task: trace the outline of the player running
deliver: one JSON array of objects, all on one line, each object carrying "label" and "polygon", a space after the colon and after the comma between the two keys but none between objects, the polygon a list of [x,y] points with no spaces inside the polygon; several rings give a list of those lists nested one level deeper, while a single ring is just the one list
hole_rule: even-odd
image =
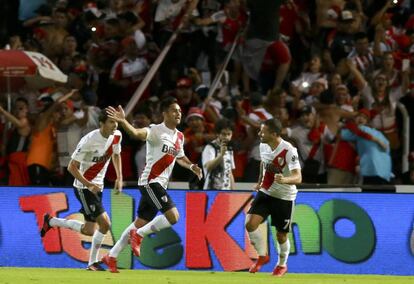
[{"label": "player running", "polygon": [[[90,255],[87,270],[96,271],[104,271],[98,260],[98,253],[103,240],[111,225],[109,217],[102,205],[103,180],[106,173],[109,162],[111,158],[117,175],[114,188],[119,193],[122,189],[122,167],[120,153],[122,136],[121,132],[117,130],[118,124],[114,119],[108,117],[106,113],[102,112],[99,118],[100,124],[100,128],[92,131],[87,134],[81,139],[72,155],[68,166],[68,170],[75,178],[73,185],[75,194],[82,207],[80,211],[84,216],[86,222],[83,223],[77,220],[58,218],[45,214],[41,234],[42,238],[53,227],[60,227],[70,229],[92,237],[92,242],[90,250]],[[96,231],[96,222],[99,228]]]},{"label": "player running", "polygon": [[248,212],[246,223],[246,230],[248,231],[250,240],[258,253],[259,257],[248,272],[254,273],[260,270],[263,265],[269,262],[269,257],[267,251],[267,240],[265,235],[259,230],[259,225],[266,220],[270,214],[272,225],[276,227],[278,244],[278,261],[274,269],[272,274],[279,277],[284,275],[287,271],[287,261],[290,249],[288,234],[291,228],[291,224],[293,216],[294,204],[297,192],[296,185],[301,183],[302,178],[301,173],[301,169],[298,157],[297,149],[280,137],[282,126],[278,119],[270,119],[263,122],[260,129],[259,135],[261,142],[260,146],[261,166],[260,176],[256,188],[258,192]]},{"label": "player running", "polygon": [[[173,201],[166,190],[168,186],[169,179],[176,160],[179,165],[188,169],[197,175],[200,180],[202,177],[202,170],[196,164],[192,164],[190,160],[186,157],[183,149],[184,143],[184,134],[175,128],[181,121],[182,114],[181,109],[175,98],[170,97],[163,100],[160,105],[163,117],[163,121],[161,124],[151,125],[147,128],[135,128],[126,120],[124,111],[120,105],[117,109],[110,107],[107,110],[108,116],[116,121],[125,129],[128,134],[134,138],[146,141],[147,152],[146,159],[146,165],[144,170],[138,181],[138,187],[141,193],[141,197],[135,221],[126,228],[117,242],[107,255],[103,257],[102,261],[109,267],[110,271],[114,273],[118,272],[116,259],[120,253],[128,243],[129,238],[134,255],[140,257],[140,247],[143,238],[152,233],[158,232],[175,224],[179,218],[179,213]],[[157,216],[159,210],[162,214]]]}]

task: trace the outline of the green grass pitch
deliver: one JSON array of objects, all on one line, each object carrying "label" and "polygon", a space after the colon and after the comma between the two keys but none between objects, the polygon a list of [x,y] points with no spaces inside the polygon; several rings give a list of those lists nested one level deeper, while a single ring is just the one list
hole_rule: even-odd
[{"label": "green grass pitch", "polygon": [[306,283],[319,284],[378,284],[382,283],[391,284],[414,284],[414,276],[393,276],[371,275],[350,275],[328,274],[287,274],[283,277],[279,278],[272,276],[268,273],[262,273],[250,274],[246,272],[222,272],[200,271],[181,271],[159,270],[121,270],[121,273],[116,274],[112,274],[108,272],[94,272],[78,269],[27,268],[14,268],[4,267],[0,269],[0,283],[18,284],[29,283],[49,283],[53,284],[62,283],[85,283],[90,284],[97,283],[101,284],[108,283],[137,284],[141,283],[150,284],[224,284],[248,284],[275,283],[298,284]]}]

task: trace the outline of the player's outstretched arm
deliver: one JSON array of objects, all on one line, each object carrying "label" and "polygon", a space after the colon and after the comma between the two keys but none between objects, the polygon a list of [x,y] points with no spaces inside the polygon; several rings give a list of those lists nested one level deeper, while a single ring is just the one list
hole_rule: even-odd
[{"label": "player's outstretched arm", "polygon": [[115,108],[111,106],[107,107],[105,111],[108,115],[109,118],[113,119],[118,122],[123,129],[133,138],[145,141],[147,137],[147,130],[143,128],[134,128],[127,120],[123,108],[119,105],[115,110]]}]

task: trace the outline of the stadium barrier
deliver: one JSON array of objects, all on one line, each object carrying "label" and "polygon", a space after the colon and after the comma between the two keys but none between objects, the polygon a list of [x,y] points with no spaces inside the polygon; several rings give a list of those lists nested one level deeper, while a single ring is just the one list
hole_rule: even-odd
[{"label": "stadium barrier", "polygon": [[[289,271],[295,273],[328,273],[412,275],[414,270],[414,237],[413,232],[414,210],[414,193],[392,193],[336,192],[334,188],[328,188],[323,193],[319,188],[317,192],[304,191],[299,193],[296,204],[293,232],[290,236],[291,252],[289,259]],[[170,193],[180,213],[181,220],[172,228],[144,238],[140,258],[133,257],[130,248],[125,249],[119,257],[119,266],[128,269],[153,269],[235,271],[247,270],[256,256],[244,228],[246,212],[254,195],[252,191],[203,191],[171,190]],[[71,188],[0,187],[0,266],[85,268],[88,257],[91,238],[66,229],[52,229],[42,241],[39,234],[43,214],[48,212],[63,218],[84,219],[78,212],[80,206]],[[139,198],[139,190],[125,189],[124,194],[116,195],[109,190],[104,190],[103,203],[112,220],[112,233],[106,236],[101,254],[106,253],[134,218]],[[263,267],[263,271],[271,271],[277,259],[276,242],[273,229],[269,227],[267,232],[271,262]],[[414,192],[414,187],[406,186],[404,192]]]}]

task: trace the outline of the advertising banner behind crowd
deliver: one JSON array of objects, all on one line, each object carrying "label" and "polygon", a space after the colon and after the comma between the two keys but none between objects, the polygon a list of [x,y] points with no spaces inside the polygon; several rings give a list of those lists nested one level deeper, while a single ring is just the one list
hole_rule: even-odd
[{"label": "advertising banner behind crowd", "polygon": [[[295,210],[293,231],[290,235],[291,253],[288,263],[290,272],[307,273],[383,274],[412,275],[414,270],[414,242],[413,238],[414,208],[414,194],[394,194],[322,192],[299,192]],[[144,238],[140,259],[133,256],[128,246],[117,259],[120,266],[129,269],[166,269],[181,270],[198,269],[220,271],[246,271],[257,257],[244,228],[245,216],[255,193],[247,191],[234,192],[170,190],[170,194],[180,213],[180,221],[171,228]],[[71,188],[15,188],[1,187],[0,192],[0,266],[85,268],[88,258],[91,238],[66,229],[52,229],[42,241],[39,232],[44,212],[63,218],[84,219],[78,212],[80,205]],[[122,195],[116,195],[106,188],[103,195],[103,204],[112,221],[112,232],[105,237],[101,255],[106,254],[111,247],[134,218],[140,195],[138,190],[126,189]],[[268,232],[270,263],[263,267],[262,271],[271,271],[277,260],[276,242],[274,229],[269,227]]]}]

